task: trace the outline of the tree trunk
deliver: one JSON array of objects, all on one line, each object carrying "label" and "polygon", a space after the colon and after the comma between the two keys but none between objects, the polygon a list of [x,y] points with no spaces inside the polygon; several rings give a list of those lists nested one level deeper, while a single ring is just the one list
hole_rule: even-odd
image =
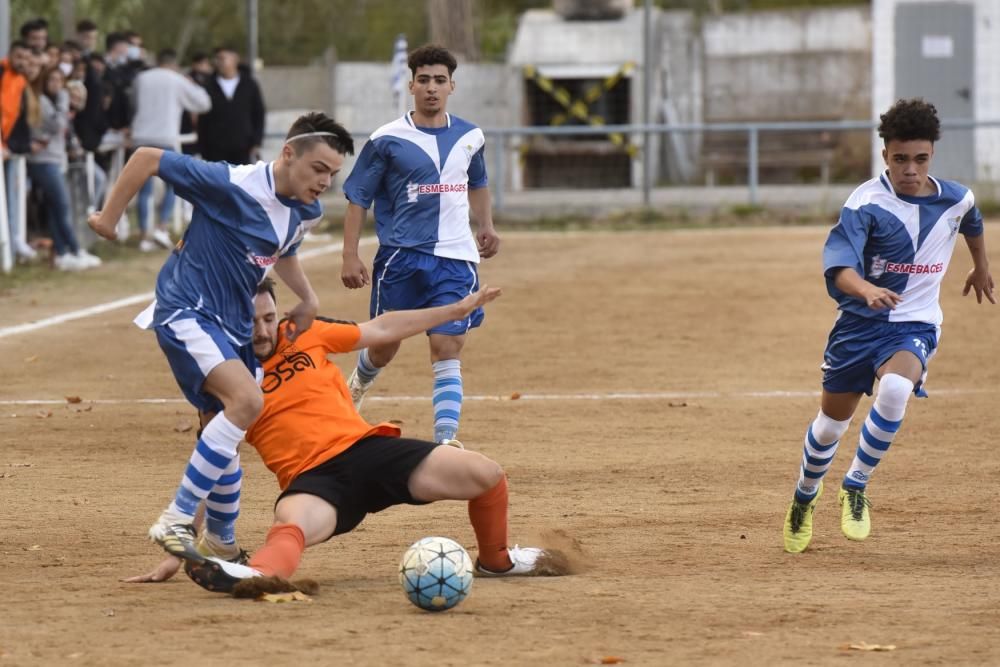
[{"label": "tree trunk", "polygon": [[429,18],[431,41],[447,48],[458,58],[469,61],[477,60],[479,55],[475,39],[473,23],[473,5],[472,0],[428,0],[427,5]]}]

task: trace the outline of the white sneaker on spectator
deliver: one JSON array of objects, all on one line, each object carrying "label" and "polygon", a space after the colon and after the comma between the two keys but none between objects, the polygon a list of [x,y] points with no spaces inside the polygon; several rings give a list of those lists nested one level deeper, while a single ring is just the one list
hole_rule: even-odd
[{"label": "white sneaker on spectator", "polygon": [[146,253],[155,251],[159,249],[158,245],[151,240],[147,239],[142,239],[138,246],[140,251]]},{"label": "white sneaker on spectator", "polygon": [[65,253],[65,254],[57,256],[54,261],[55,269],[62,271],[80,271],[90,267],[82,260],[72,253]]},{"label": "white sneaker on spectator", "polygon": [[173,249],[174,244],[166,230],[159,228],[155,228],[151,234],[151,237],[154,242],[165,249]]},{"label": "white sneaker on spectator", "polygon": [[102,265],[102,260],[97,256],[90,253],[84,249],[81,248],[76,254],[77,259],[81,261],[85,266],[85,268],[95,268]]},{"label": "white sneaker on spectator", "polygon": [[16,244],[15,252],[17,257],[25,261],[33,261],[39,256],[36,250],[25,242],[19,240]]}]

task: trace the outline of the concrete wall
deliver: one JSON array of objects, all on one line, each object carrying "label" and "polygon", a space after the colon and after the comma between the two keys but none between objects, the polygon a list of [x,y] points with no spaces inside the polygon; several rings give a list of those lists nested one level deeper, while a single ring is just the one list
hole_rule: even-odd
[{"label": "concrete wall", "polygon": [[706,19],[703,30],[705,68],[704,121],[709,122],[735,120],[776,120],[857,118],[866,116],[870,107],[871,25],[867,6],[828,9],[773,11],[731,14]]},{"label": "concrete wall", "polygon": [[[977,119],[1000,119],[1000,57],[996,48],[1000,40],[1000,0],[966,0],[975,7],[974,87],[975,91],[974,114]],[[907,2],[929,2],[933,0],[874,0],[872,10],[873,31],[877,37],[874,43],[872,58],[873,75],[870,114],[875,119],[895,102],[895,13],[897,5]],[[976,181],[1000,181],[1000,127],[976,130],[975,139]],[[882,171],[881,143],[876,136],[872,143],[872,156],[873,172]]]}]

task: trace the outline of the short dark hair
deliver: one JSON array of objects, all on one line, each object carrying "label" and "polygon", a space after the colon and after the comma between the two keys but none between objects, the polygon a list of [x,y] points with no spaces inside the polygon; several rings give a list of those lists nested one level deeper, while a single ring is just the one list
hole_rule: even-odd
[{"label": "short dark hair", "polygon": [[275,304],[277,303],[275,292],[275,280],[269,276],[265,276],[262,281],[258,285],[256,291],[256,295],[266,294],[270,295]]},{"label": "short dark hair", "polygon": [[42,18],[37,18],[24,22],[20,28],[19,33],[22,38],[26,38],[31,33],[40,30],[48,30],[48,22]]},{"label": "short dark hair", "polygon": [[311,112],[299,117],[292,125],[286,136],[286,142],[299,135],[316,132],[327,132],[331,135],[315,136],[292,142],[296,155],[300,155],[308,148],[322,141],[338,152],[344,155],[354,155],[354,144],[352,136],[344,127],[322,112]]},{"label": "short dark hair", "polygon": [[82,45],[78,42],[74,40],[65,40],[61,46],[61,51],[82,51]]},{"label": "short dark hair", "polygon": [[940,137],[940,121],[935,107],[921,98],[911,98],[909,99],[900,99],[885,113],[880,116],[879,135],[887,145],[892,140],[904,141],[925,140],[932,142],[938,141]]},{"label": "short dark hair", "polygon": [[228,44],[217,46],[213,49],[213,55],[217,55],[221,52],[227,52],[235,54],[239,57],[240,53],[236,48]]},{"label": "short dark hair", "polygon": [[98,26],[94,21],[90,19],[81,19],[76,25],[76,33],[98,31]]},{"label": "short dark hair", "polygon": [[446,66],[450,77],[457,67],[457,62],[454,56],[444,47],[434,44],[427,44],[416,49],[409,53],[407,64],[414,77],[418,68],[425,66],[442,64]]},{"label": "short dark hair", "polygon": [[109,52],[118,44],[123,43],[128,43],[128,40],[122,32],[113,32],[106,35],[105,42],[105,50]]},{"label": "short dark hair", "polygon": [[19,39],[12,42],[9,49],[11,52],[16,49],[27,50],[31,51],[31,47],[24,41]]},{"label": "short dark hair", "polygon": [[170,48],[161,49],[157,54],[156,61],[157,65],[163,65],[176,63],[177,59],[177,54],[175,50]]},{"label": "short dark hair", "polygon": [[204,61],[209,60],[209,56],[206,52],[202,51],[195,51],[191,57],[191,64]]}]

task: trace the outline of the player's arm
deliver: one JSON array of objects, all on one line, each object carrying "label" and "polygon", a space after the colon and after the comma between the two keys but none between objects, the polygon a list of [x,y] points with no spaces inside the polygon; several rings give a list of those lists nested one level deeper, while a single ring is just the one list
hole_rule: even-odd
[{"label": "player's arm", "polygon": [[348,206],[344,222],[344,232],[342,272],[342,281],[345,286],[352,289],[360,288],[370,284],[370,278],[366,267],[359,257],[359,245],[361,230],[368,210],[357,204],[350,202]]},{"label": "player's arm", "polygon": [[968,274],[963,291],[963,296],[968,295],[970,289],[974,289],[978,303],[982,303],[983,294],[991,303],[996,304],[994,293],[994,281],[990,272],[985,243],[985,233],[974,236],[966,235],[965,240],[973,260],[973,267]]},{"label": "player's arm", "polygon": [[106,198],[104,208],[88,216],[88,224],[98,235],[109,240],[116,240],[116,227],[128,204],[147,180],[158,173],[160,160],[164,152],[163,150],[149,147],[140,147],[130,158]]},{"label": "player's arm", "polygon": [[480,256],[484,258],[489,258],[495,256],[499,250],[501,240],[495,230],[492,214],[490,191],[488,187],[480,187],[470,190],[468,196],[472,218],[477,226],[476,238]]},{"label": "player's arm", "polygon": [[889,289],[877,286],[861,277],[853,267],[841,267],[835,269],[834,285],[838,289],[848,295],[861,299],[873,310],[886,309],[892,309],[902,301],[901,296]]},{"label": "player's arm", "polygon": [[281,256],[275,264],[275,271],[282,280],[300,300],[299,304],[285,314],[290,321],[286,335],[290,341],[294,341],[297,336],[310,328],[317,314],[319,302],[318,298],[302,268],[297,254]]},{"label": "player's arm", "polygon": [[476,309],[492,301],[501,295],[501,289],[484,286],[482,289],[453,304],[426,309],[394,311],[385,313],[367,322],[359,324],[360,337],[352,349],[357,350],[374,345],[380,345],[397,342],[423,332],[447,321],[464,319]]}]

